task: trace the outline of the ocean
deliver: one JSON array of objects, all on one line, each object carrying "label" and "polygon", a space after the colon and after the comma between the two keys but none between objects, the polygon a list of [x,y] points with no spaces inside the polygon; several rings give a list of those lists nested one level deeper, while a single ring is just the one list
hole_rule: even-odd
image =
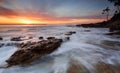
[{"label": "ocean", "polygon": [[[3,40],[0,41],[0,44],[4,43],[5,44],[11,43],[15,43],[15,41],[11,41],[9,40],[13,37],[22,37],[23,41],[19,41],[21,42],[34,41],[39,41],[39,39],[38,38],[42,36],[43,36],[45,40],[48,36],[49,37],[63,38],[67,36],[64,34],[70,31],[74,31],[77,33],[70,36],[70,40],[62,43],[62,44],[57,50],[52,53],[41,58],[37,60],[31,64],[26,66],[15,66],[8,68],[4,69],[0,69],[0,73],[72,73],[72,71],[71,72],[67,71],[70,69],[72,70],[74,68],[70,67],[71,66],[75,67],[79,69],[77,72],[77,73],[103,73],[103,72],[104,71],[98,72],[98,69],[101,70],[100,66],[104,67],[108,69],[112,69],[116,71],[116,73],[120,73],[117,68],[114,69],[113,67],[118,67],[120,70],[120,36],[115,35],[117,36],[104,35],[109,32],[109,29],[107,28],[92,28],[74,27],[69,27],[64,25],[60,25],[54,26],[56,25],[50,26],[49,26],[29,25],[31,26],[27,25],[23,26],[19,25],[3,25],[1,26],[0,27],[0,37],[3,37]],[[2,66],[6,64],[5,60],[6,60],[19,48],[13,45],[5,45],[1,47],[0,48],[0,66]],[[29,37],[34,37],[31,39],[29,39]],[[80,69],[83,72],[79,72]],[[109,72],[104,72],[104,73],[108,73]],[[108,67],[109,65],[110,67],[110,68]]]}]

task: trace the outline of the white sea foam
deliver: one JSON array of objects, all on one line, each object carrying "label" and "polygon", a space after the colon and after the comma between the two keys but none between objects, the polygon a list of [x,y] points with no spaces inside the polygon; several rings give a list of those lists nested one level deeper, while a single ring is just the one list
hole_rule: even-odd
[{"label": "white sea foam", "polygon": [[[63,43],[56,51],[51,54],[44,57],[33,64],[24,67],[18,66],[13,67],[6,69],[0,69],[0,73],[66,73],[66,71],[69,65],[70,60],[75,60],[77,61],[84,66],[89,70],[94,70],[94,65],[100,61],[113,65],[120,64],[120,49],[116,50],[111,49],[107,49],[101,45],[103,41],[107,41],[105,40],[112,41],[118,41],[116,42],[120,43],[120,38],[117,38],[113,36],[112,37],[104,35],[104,34],[108,32],[108,29],[100,28],[79,28],[73,27],[57,26],[43,27],[38,26],[30,27],[22,27],[24,26],[20,27],[17,30],[21,30],[19,33],[21,34],[15,34],[19,32],[17,31],[6,31],[9,30],[16,30],[14,27],[10,28],[11,27],[6,27],[7,30],[3,31],[1,31],[5,33],[0,33],[0,35],[6,38],[6,40],[1,42],[2,43],[8,43],[8,41],[10,42],[8,38],[14,36],[30,36],[34,37],[33,40],[38,40],[37,38],[40,36],[48,37],[49,36],[64,37],[65,35],[63,34],[69,31],[76,31],[77,33],[71,36],[70,35],[70,40]],[[16,47],[12,46],[5,46],[0,48],[0,65],[4,65],[5,64],[5,60],[9,58],[11,54],[15,52],[17,49]],[[116,45],[118,46],[114,46],[114,48],[120,48],[120,45]],[[84,31],[86,30],[90,30],[90,32]],[[112,46],[106,45],[110,47]],[[104,46],[106,46],[105,44]]]}]

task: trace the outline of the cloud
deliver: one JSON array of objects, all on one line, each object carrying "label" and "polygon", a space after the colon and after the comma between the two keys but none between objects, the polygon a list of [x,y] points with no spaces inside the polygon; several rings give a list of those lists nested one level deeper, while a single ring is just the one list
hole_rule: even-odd
[{"label": "cloud", "polygon": [[9,16],[18,15],[16,12],[10,9],[0,6],[0,16]]}]

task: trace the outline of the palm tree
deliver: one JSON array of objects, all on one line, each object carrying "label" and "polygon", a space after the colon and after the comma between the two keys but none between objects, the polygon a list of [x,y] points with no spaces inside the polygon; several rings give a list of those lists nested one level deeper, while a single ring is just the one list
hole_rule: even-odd
[{"label": "palm tree", "polygon": [[109,11],[110,11],[109,7],[108,7],[104,9],[102,13],[102,14],[106,14],[107,18],[106,19],[108,22],[109,18]]},{"label": "palm tree", "polygon": [[119,11],[120,14],[120,2],[115,2],[114,6],[116,6],[118,11]]},{"label": "palm tree", "polygon": [[120,0],[107,0],[110,1],[110,2],[115,4],[114,5],[117,9],[119,14],[120,12]]}]

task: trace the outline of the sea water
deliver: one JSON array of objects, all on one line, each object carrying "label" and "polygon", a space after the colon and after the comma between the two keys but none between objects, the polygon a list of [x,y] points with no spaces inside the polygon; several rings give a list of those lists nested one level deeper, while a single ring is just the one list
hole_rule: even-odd
[{"label": "sea water", "polygon": [[[50,36],[54,36],[57,38],[63,38],[67,35],[64,34],[70,31],[76,31],[76,34],[74,34],[70,36],[70,40],[62,43],[62,44],[57,50],[52,53],[41,58],[34,62],[29,65],[25,66],[15,66],[8,68],[4,69],[0,69],[0,73],[66,73],[71,61],[76,61],[81,65],[85,67],[89,72],[93,73],[96,68],[95,69],[95,65],[99,62],[101,62],[112,65],[120,65],[120,37],[118,36],[114,36],[104,35],[109,32],[109,29],[107,28],[89,28],[75,27],[59,26],[41,26],[37,25],[31,26],[17,26],[14,25],[10,26],[0,26],[0,36],[3,37],[4,40],[0,41],[0,43],[5,43],[3,44],[12,43],[16,43],[12,41],[10,41],[10,38],[15,37],[21,36],[23,40],[22,42],[29,41],[37,41],[39,40],[38,37],[43,36],[44,38],[45,39]],[[18,47],[14,46],[15,45],[7,46],[7,45],[0,48],[0,66],[2,66],[6,64],[5,60],[6,61],[17,49],[18,51]],[[34,37],[31,39],[27,38],[29,37]]]}]

